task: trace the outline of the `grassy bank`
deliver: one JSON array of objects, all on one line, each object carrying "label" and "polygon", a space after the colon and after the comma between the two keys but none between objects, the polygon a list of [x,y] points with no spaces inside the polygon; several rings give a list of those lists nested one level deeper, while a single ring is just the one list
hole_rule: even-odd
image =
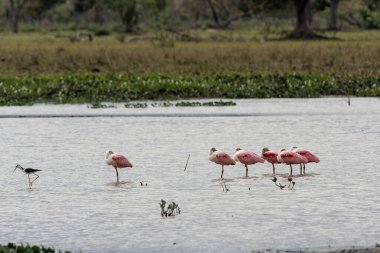
[{"label": "grassy bank", "polygon": [[48,102],[55,103],[93,103],[105,101],[114,102],[124,102],[134,100],[164,100],[196,98],[304,98],[334,95],[373,96],[380,96],[380,77],[363,76],[345,77],[316,74],[295,74],[291,75],[281,74],[262,74],[240,75],[236,74],[224,75],[212,75],[200,77],[194,76],[183,76],[143,75],[80,74],[68,74],[59,76],[0,77],[0,105],[19,105]]},{"label": "grassy bank", "polygon": [[[17,245],[13,243],[9,243],[6,245],[1,245],[0,243],[0,253],[53,253],[58,252],[60,253],[64,251],[59,250],[59,251],[51,247],[38,246],[34,245],[26,245],[20,244],[22,245]],[[65,252],[66,253],[70,253],[72,252],[66,251]]]}]

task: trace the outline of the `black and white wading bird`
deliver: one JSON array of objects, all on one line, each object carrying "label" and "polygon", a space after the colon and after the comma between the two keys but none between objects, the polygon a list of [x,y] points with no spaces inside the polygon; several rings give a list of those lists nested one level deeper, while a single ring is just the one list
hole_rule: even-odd
[{"label": "black and white wading bird", "polygon": [[[40,170],[31,168],[23,168],[21,165],[17,164],[13,172],[13,173],[17,170],[15,169],[20,169],[22,171],[26,174],[28,175],[29,183],[29,187],[31,188],[34,181],[35,181],[40,177],[35,173],[42,170]],[[31,180],[30,175],[32,174],[36,176],[31,182]]]}]

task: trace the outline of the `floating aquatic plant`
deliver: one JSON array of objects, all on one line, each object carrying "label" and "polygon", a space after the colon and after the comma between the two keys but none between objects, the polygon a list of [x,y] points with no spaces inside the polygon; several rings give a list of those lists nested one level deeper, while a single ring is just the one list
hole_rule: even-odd
[{"label": "floating aquatic plant", "polygon": [[116,108],[116,105],[112,104],[95,103],[94,103],[89,105],[88,104],[88,108],[94,109],[105,108]]},{"label": "floating aquatic plant", "polygon": [[289,181],[288,188],[290,189],[294,189],[295,181],[294,182],[292,177],[288,177],[288,183]]},{"label": "floating aquatic plant", "polygon": [[126,109],[127,108],[144,108],[148,107],[148,104],[146,103],[134,102],[136,103],[128,103],[124,105]]},{"label": "floating aquatic plant", "polygon": [[167,203],[165,200],[161,199],[161,202],[159,204],[161,208],[161,216],[164,217],[173,216],[177,215],[181,213],[181,210],[178,205],[174,202],[173,202],[166,207],[166,203]]},{"label": "floating aquatic plant", "polygon": [[[277,187],[279,187],[282,191],[286,186],[287,185],[283,185],[279,182],[278,181],[277,177],[274,176],[272,180],[272,182],[274,182]],[[290,189],[294,189],[295,182],[294,182],[292,177],[288,177],[288,183],[289,181],[288,188]]]},{"label": "floating aquatic plant", "polygon": [[174,105],[172,103],[167,101],[162,101],[164,102],[155,102],[150,105],[153,107],[170,107]]},{"label": "floating aquatic plant", "polygon": [[180,102],[178,102],[174,105],[177,107],[198,107],[202,106],[202,103],[198,102],[182,101]]},{"label": "floating aquatic plant", "polygon": [[[182,101],[174,103],[168,101],[154,102],[150,103],[142,102],[130,102],[125,104],[125,108],[137,108],[158,107],[196,107],[207,106],[205,107],[212,106],[234,106],[237,104],[236,103],[232,101],[228,101],[218,100],[220,101],[216,101],[204,102],[205,103],[198,102]],[[95,108],[97,107],[92,107]]]}]

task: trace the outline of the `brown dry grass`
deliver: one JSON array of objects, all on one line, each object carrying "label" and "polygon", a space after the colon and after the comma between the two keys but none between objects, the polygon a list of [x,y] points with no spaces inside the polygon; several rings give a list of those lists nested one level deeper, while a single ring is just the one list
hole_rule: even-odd
[{"label": "brown dry grass", "polygon": [[226,42],[176,43],[174,48],[163,48],[148,42],[128,43],[120,43],[113,39],[95,42],[73,43],[51,39],[52,40],[0,40],[0,75],[16,75],[47,74],[49,75],[68,72],[135,73],[158,73],[170,75],[200,75],[222,73],[249,73],[256,72],[279,73],[316,73],[346,75],[380,75],[380,41],[292,41],[252,42],[248,43]]}]

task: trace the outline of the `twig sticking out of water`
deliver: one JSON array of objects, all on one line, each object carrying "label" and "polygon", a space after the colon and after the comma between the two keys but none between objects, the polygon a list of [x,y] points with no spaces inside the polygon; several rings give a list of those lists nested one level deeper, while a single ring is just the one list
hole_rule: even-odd
[{"label": "twig sticking out of water", "polygon": [[184,170],[185,171],[186,171],[189,159],[190,159],[190,153],[188,156]]},{"label": "twig sticking out of water", "polygon": [[[351,103],[350,102],[350,90],[347,86],[347,101],[349,107]],[[351,84],[350,85],[351,87]]]}]

